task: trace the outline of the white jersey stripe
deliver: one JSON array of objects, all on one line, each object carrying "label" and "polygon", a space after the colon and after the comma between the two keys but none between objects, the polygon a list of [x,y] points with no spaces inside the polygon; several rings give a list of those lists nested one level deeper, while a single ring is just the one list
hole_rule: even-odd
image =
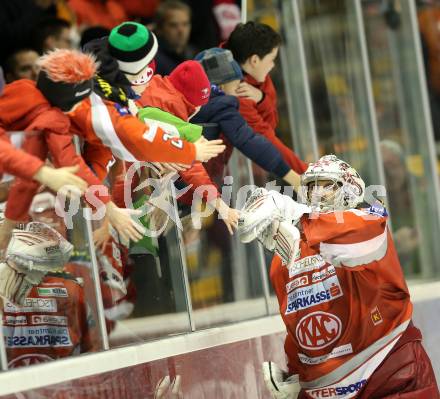
[{"label": "white jersey stripe", "polygon": [[103,144],[111,149],[112,153],[122,160],[133,162],[139,161],[127,149],[120,140],[115,130],[109,113],[106,106],[100,97],[93,92],[90,97],[93,129]]},{"label": "white jersey stripe", "polygon": [[336,266],[340,266],[341,265],[351,267],[370,263],[379,260],[385,256],[388,247],[387,236],[387,228],[385,228],[383,233],[371,239],[359,243],[349,244],[338,244],[320,243],[320,253],[326,261]]}]

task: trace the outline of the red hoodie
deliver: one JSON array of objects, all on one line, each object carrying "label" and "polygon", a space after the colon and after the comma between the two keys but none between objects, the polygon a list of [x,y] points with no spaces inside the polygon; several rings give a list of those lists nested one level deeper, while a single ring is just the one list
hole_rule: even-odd
[{"label": "red hoodie", "polygon": [[258,103],[247,98],[239,97],[240,107],[240,112],[247,122],[254,130],[267,138],[279,150],[287,164],[296,172],[300,174],[304,173],[307,168],[307,164],[301,160],[298,156],[277,137],[275,130],[278,122],[277,101],[276,92],[269,74],[263,83],[257,82],[252,76],[245,74],[244,79],[247,83],[257,88],[263,92],[263,100]]},{"label": "red hoodie", "polygon": [[[184,95],[174,87],[169,78],[158,75],[154,75],[147,88],[143,93],[141,97],[137,102],[143,107],[157,107],[178,117],[186,121],[194,113],[195,109],[194,105],[187,101]],[[185,183],[192,186],[192,189],[178,199],[185,204],[191,205],[192,194],[197,187],[204,186],[214,187],[217,199],[220,195],[217,187],[212,181],[203,165],[199,162],[195,162],[188,171],[180,172],[180,175]],[[206,199],[206,194],[202,197]]]},{"label": "red hoodie", "polygon": [[[43,95],[35,86],[35,82],[26,79],[22,79],[6,85],[4,93],[0,98],[0,128],[9,131],[23,131],[31,133],[39,132],[36,134],[28,134],[21,149],[45,161],[49,152],[56,167],[78,165],[80,169],[77,175],[84,179],[89,185],[102,185],[100,181],[87,166],[82,157],[77,154],[70,133],[70,119],[57,108],[51,106]],[[10,189],[5,216],[12,220],[23,221],[28,219],[28,211],[34,196],[39,187],[39,183],[18,178]],[[111,199],[107,196],[99,196],[100,201],[106,203]]]},{"label": "red hoodie", "polygon": [[191,115],[195,111],[195,107],[187,101],[184,95],[175,88],[167,76],[154,75],[153,77],[137,102],[142,107],[157,107],[178,117],[183,120],[187,121]]},{"label": "red hoodie", "polygon": [[0,178],[3,173],[8,173],[18,177],[31,180],[37,172],[44,164],[42,160],[17,149],[9,142],[5,132],[0,129]]}]

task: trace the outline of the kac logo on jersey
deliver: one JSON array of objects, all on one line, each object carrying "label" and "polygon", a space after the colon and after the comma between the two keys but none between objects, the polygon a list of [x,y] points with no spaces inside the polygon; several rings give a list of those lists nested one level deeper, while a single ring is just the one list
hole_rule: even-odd
[{"label": "kac logo on jersey", "polygon": [[310,350],[319,350],[328,346],[338,340],[342,332],[342,322],[338,317],[330,313],[317,311],[307,315],[302,318],[297,325],[295,333],[298,343],[302,348]]},{"label": "kac logo on jersey", "polygon": [[9,369],[15,368],[33,365],[43,363],[54,360],[54,359],[47,355],[43,354],[36,353],[34,354],[27,354],[17,357],[11,361],[8,365]]}]

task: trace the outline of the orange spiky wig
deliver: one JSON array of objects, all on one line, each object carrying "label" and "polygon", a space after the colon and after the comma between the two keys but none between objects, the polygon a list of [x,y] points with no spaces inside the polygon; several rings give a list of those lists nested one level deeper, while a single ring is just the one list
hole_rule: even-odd
[{"label": "orange spiky wig", "polygon": [[38,76],[36,85],[52,106],[55,106],[66,112],[70,111],[74,105],[87,97],[92,93],[93,85],[93,78],[97,70],[98,65],[93,55],[83,53],[73,50],[58,49],[50,52],[39,59],[38,63],[41,69]]},{"label": "orange spiky wig", "polygon": [[55,82],[78,83],[92,79],[97,70],[97,65],[95,57],[91,54],[82,53],[75,50],[59,49],[47,53],[38,60],[38,65],[40,66],[41,70],[45,72],[49,79]]}]

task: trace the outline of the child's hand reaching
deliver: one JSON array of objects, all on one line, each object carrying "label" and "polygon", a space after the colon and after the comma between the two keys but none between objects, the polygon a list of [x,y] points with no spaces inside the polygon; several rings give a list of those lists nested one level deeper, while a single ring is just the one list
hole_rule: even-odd
[{"label": "child's hand reaching", "polygon": [[108,220],[108,217],[105,217],[103,223],[100,227],[93,231],[93,237],[94,243],[96,248],[101,250],[102,252],[106,249],[105,248],[111,237],[110,234],[110,228]]},{"label": "child's hand reaching", "polygon": [[233,235],[233,231],[238,228],[238,222],[240,214],[238,210],[229,207],[224,201],[219,198],[216,201],[215,207],[221,217],[227,228],[230,234]]}]

